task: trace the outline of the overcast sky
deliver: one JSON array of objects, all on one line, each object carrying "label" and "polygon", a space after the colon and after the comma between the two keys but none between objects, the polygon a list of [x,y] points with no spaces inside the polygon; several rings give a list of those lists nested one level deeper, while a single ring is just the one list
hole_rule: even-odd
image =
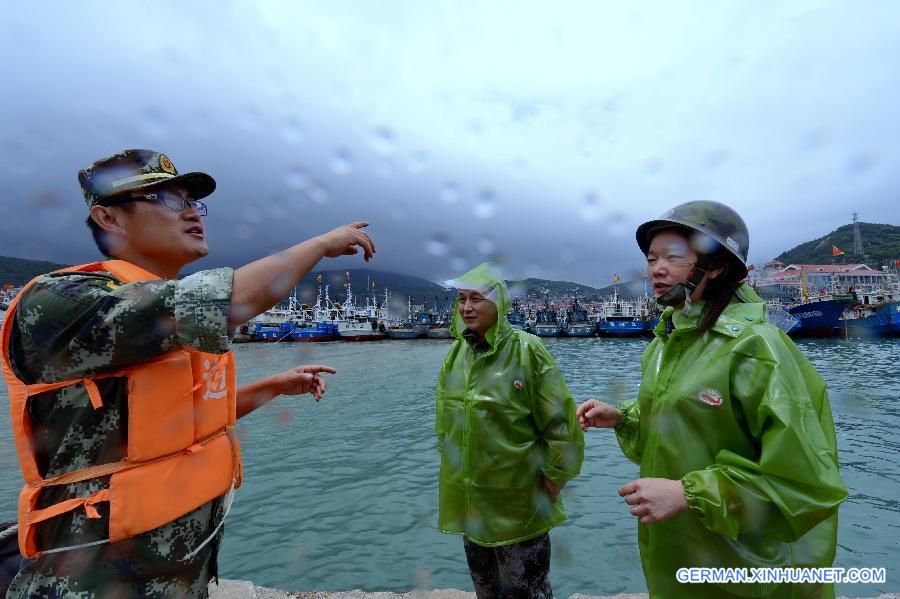
[{"label": "overcast sky", "polygon": [[[501,261],[509,277],[534,276],[606,285],[614,273],[633,275],[643,267],[632,233],[637,225],[686,200],[715,199],[742,213],[751,231],[751,260],[757,263],[849,222],[855,209],[863,221],[900,225],[900,3],[892,2],[522,2],[63,2],[7,3],[0,21],[0,123],[0,203],[0,254],[76,264],[98,258],[83,222],[86,212],[75,174],[96,159],[128,147],[163,150],[180,171],[204,170],[219,182],[206,222],[212,253],[198,267],[237,266],[345,222],[368,218],[380,250],[371,267],[443,280],[488,258]],[[362,265],[361,259],[325,262],[327,268]]]}]

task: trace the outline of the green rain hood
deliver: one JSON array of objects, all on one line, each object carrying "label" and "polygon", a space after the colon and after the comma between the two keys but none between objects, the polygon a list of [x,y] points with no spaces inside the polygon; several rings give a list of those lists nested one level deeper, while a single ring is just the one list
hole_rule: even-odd
[{"label": "green rain hood", "polygon": [[766,306],[746,284],[709,332],[698,338],[696,332],[703,302],[695,303],[687,316],[671,308],[666,309],[642,358],[642,380],[636,402],[623,406],[624,417],[615,430],[624,454],[640,466],[640,476],[682,480],[690,509],[669,520],[649,525],[638,524],[638,539],[645,576],[651,597],[835,597],[831,584],[679,584],[675,572],[682,567],[740,568],[831,567],[835,555],[838,506],[848,496],[839,474],[834,426],[824,381],[785,333],[766,322]]},{"label": "green rain hood", "polygon": [[561,496],[554,504],[543,489],[542,474],[559,486],[578,475],[583,458],[584,440],[576,419],[574,401],[552,356],[537,337],[511,327],[505,316],[511,303],[507,286],[485,263],[451,283],[462,288],[479,290],[497,305],[498,320],[484,335],[489,347],[478,352],[464,336],[466,329],[457,305],[450,329],[455,339],[439,373],[436,395],[436,430],[441,458],[438,526],[442,532],[463,535],[483,546],[499,546],[522,541],[541,535],[566,519]]}]

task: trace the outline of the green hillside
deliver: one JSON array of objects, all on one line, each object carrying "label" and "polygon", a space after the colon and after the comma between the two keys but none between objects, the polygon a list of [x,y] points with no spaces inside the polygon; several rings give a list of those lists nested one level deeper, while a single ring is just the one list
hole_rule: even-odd
[{"label": "green hillside", "polygon": [[0,256],[0,285],[7,284],[11,284],[17,287],[23,285],[36,276],[65,267],[65,265],[42,261],[38,261],[19,258]]},{"label": "green hillside", "polygon": [[[603,296],[611,295],[614,291],[612,286],[599,289],[577,283],[565,281],[556,281],[533,278],[522,280],[506,281],[515,295],[521,297],[544,298],[545,288],[549,293],[551,300],[570,300],[574,291],[577,287],[579,299],[586,301],[598,300]],[[618,290],[621,296],[632,296],[629,285],[623,282]]]},{"label": "green hillside", "polygon": [[[833,259],[838,264],[864,263],[875,269],[886,264],[893,264],[895,260],[900,259],[900,226],[859,222],[864,254],[862,255],[853,254],[853,224],[845,225],[822,237],[799,245],[779,255],[777,259],[785,264],[830,264]],[[845,253],[837,257],[832,256],[832,245]]]}]

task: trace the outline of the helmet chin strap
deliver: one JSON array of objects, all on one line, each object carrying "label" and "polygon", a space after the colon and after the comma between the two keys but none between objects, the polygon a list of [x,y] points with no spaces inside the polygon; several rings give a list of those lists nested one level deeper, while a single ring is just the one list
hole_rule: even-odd
[{"label": "helmet chin strap", "polygon": [[670,291],[656,299],[658,303],[668,306],[678,306],[684,304],[683,314],[688,315],[691,309],[691,303],[690,296],[703,278],[707,271],[697,263],[689,274],[685,282],[674,285]]}]

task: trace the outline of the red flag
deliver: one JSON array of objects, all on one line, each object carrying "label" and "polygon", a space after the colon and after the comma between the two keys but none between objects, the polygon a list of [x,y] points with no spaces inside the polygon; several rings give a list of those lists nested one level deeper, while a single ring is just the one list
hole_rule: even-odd
[{"label": "red flag", "polygon": [[895,260],[895,266],[900,267],[900,259],[896,259],[898,260]]},{"label": "red flag", "polygon": [[840,250],[840,249],[833,245],[832,248],[832,255],[836,257],[844,254],[844,252]]}]

